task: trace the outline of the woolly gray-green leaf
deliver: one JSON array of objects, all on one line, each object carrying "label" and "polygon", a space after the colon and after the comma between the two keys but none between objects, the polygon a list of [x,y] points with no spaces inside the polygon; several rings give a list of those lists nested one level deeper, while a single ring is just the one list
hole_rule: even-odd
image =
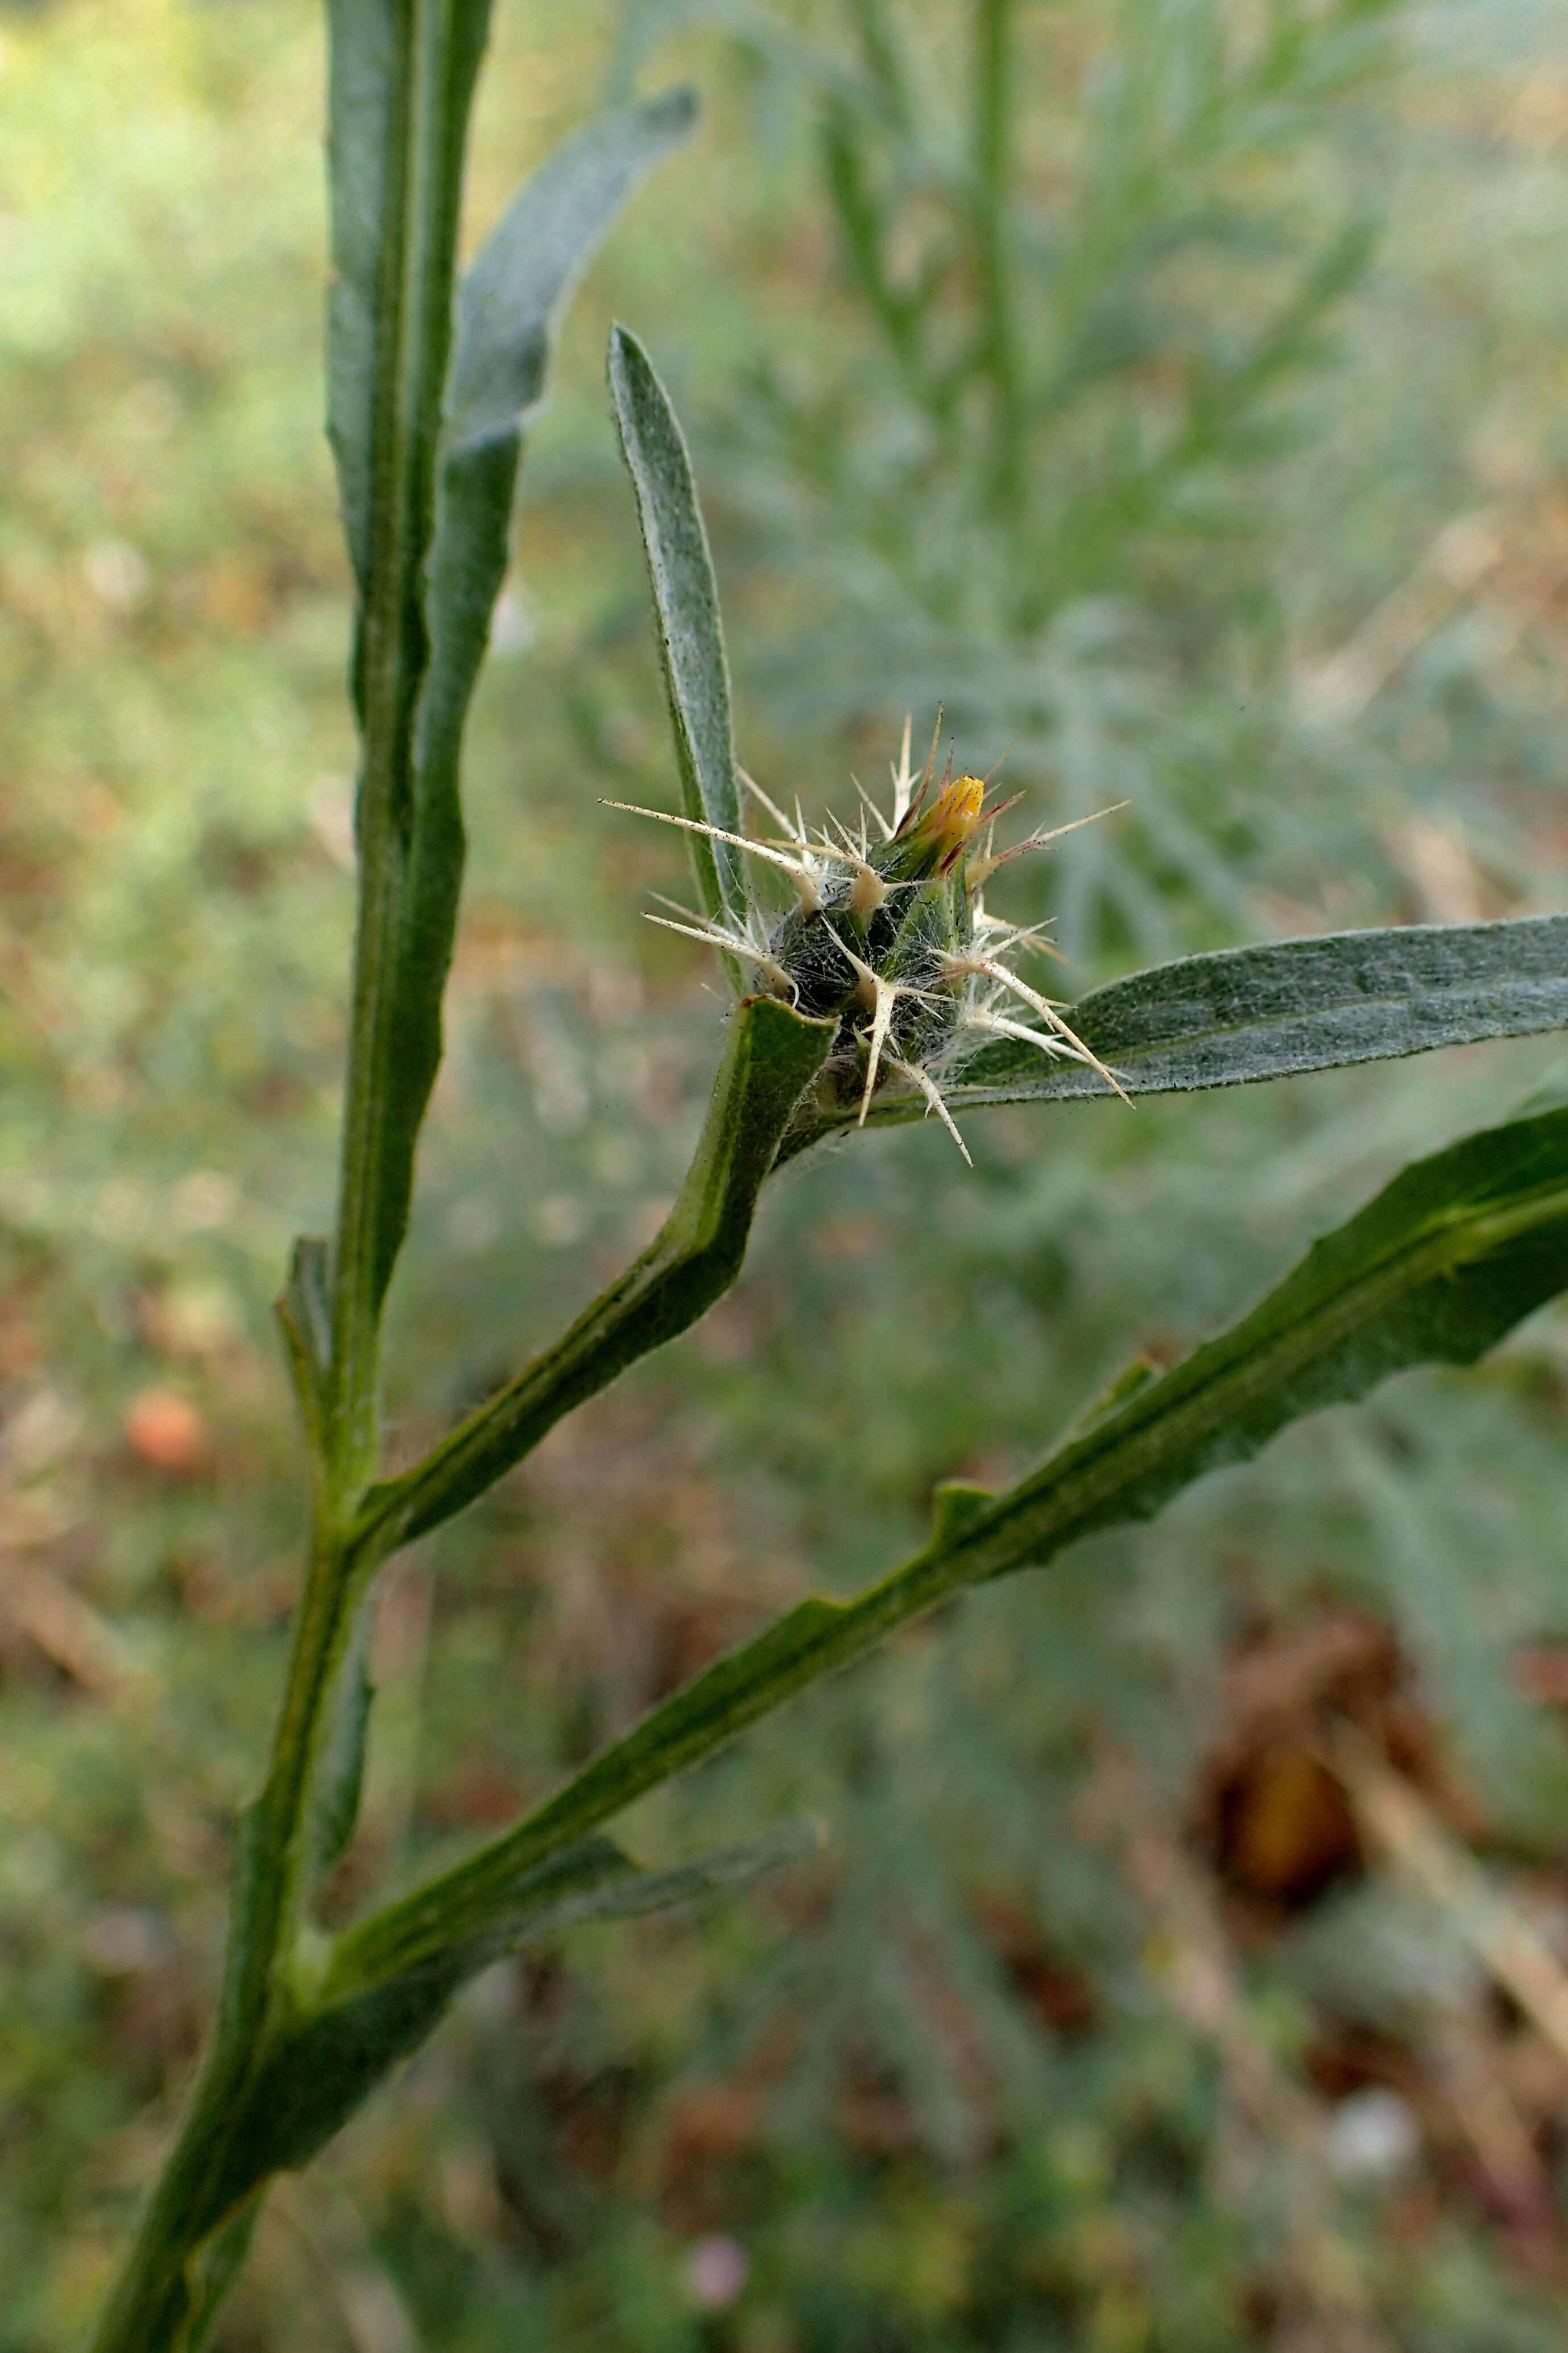
[{"label": "woolly gray-green leaf", "polygon": [[[445,27],[434,27],[429,37],[441,47],[443,88],[428,108],[429,124],[418,120],[426,76],[412,12],[392,0],[329,0],[328,157],[332,270],[327,332],[328,428],[338,471],[345,533],[361,596],[368,596],[372,575],[372,507],[385,504],[386,480],[377,480],[378,383],[385,341],[409,290],[400,264],[405,252],[419,270],[417,220],[444,242],[459,198],[462,143],[475,76],[488,34],[489,0],[466,0],[456,15],[456,37]],[[415,193],[416,154],[422,143],[437,185],[426,195]],[[435,322],[438,356],[445,361],[446,322]]]},{"label": "woolly gray-green leaf", "polygon": [[475,259],[462,282],[445,425],[439,501],[428,597],[432,659],[420,712],[419,764],[434,793],[439,778],[454,791],[460,734],[507,563],[509,532],[523,428],[543,398],[552,340],[559,316],[602,237],[642,178],[689,136],[698,113],[694,93],[678,89],[593,121],[557,149],[523,186]]},{"label": "woolly gray-green leaf", "polygon": [[557,150],[523,187],[471,266],[460,290],[426,597],[428,662],[418,705],[413,766],[413,818],[392,1018],[401,1048],[389,1074],[401,1146],[389,1163],[383,1262],[386,1275],[405,1224],[414,1145],[441,1053],[440,1008],[454,934],[466,849],[458,785],[462,734],[505,572],[524,425],[542,402],[556,321],[598,243],[641,178],[687,137],[697,116],[692,93],[680,89],[593,121]]},{"label": "woolly gray-green leaf", "polygon": [[[742,828],[732,735],[730,685],[712,563],[686,443],[668,395],[639,341],[619,324],[611,331],[607,375],[622,449],[631,476],[648,568],[686,817],[737,835]],[[689,835],[700,904],[709,917],[743,916],[748,900],[740,854],[732,845]]]},{"label": "woolly gray-green leaf", "polygon": [[[1071,1028],[1131,1094],[1183,1092],[1255,1082],[1475,1041],[1542,1032],[1568,1025],[1568,915],[1458,926],[1415,926],[1310,937],[1185,958],[1095,990],[1065,1011]],[[1107,1083],[1090,1069],[1010,1039],[988,1041],[956,1067],[942,1089],[952,1110],[1108,1093]],[[854,1119],[856,1106],[814,1103],[789,1141],[792,1153]],[[872,1102],[869,1121],[888,1125],[925,1116],[924,1098],[886,1091]]]},{"label": "woolly gray-green leaf", "polygon": [[[422,96],[420,37],[393,26],[388,0],[333,0],[332,160],[335,277],[330,322],[331,429],[360,596],[355,692],[366,740],[358,830],[369,890],[361,964],[367,1076],[348,1124],[356,1152],[349,1250],[361,1326],[375,1322],[406,1225],[416,1143],[442,1050],[441,1004],[452,946],[466,848],[458,780],[462,734],[505,570],[524,423],[542,399],[555,321],[595,248],[639,179],[689,133],[696,106],[683,90],[601,118],[571,138],[522,188],[466,276],[453,322],[445,287],[456,220],[461,133],[487,10],[467,5],[444,83]],[[442,179],[432,224],[405,193],[426,150]]]},{"label": "woolly gray-green leaf", "polygon": [[602,115],[563,143],[533,174],[510,206],[468,269],[461,286],[447,429],[448,448],[459,448],[517,431],[542,400],[552,326],[596,246],[641,178],[689,135],[699,115],[696,94],[684,87]]}]

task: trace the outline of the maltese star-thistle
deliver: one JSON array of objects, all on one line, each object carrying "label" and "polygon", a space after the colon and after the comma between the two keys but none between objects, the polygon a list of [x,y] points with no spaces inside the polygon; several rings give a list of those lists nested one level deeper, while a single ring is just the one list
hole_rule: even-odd
[{"label": "maltese star-thistle", "polygon": [[932,791],[937,735],[918,785],[910,766],[910,722],[906,718],[899,761],[892,766],[893,810],[890,823],[858,785],[863,811],[853,831],[834,817],[813,836],[798,808],[793,822],[742,770],[742,782],[779,833],[768,840],[733,834],[693,818],[610,804],[729,844],[792,881],[796,903],[781,915],[752,893],[742,915],[721,921],[679,906],[647,920],[701,941],[752,966],[762,988],[817,1019],[837,1015],[839,1031],[821,1084],[844,1103],[858,1100],[861,1125],[879,1090],[900,1085],[917,1090],[970,1158],[942,1092],[983,1039],[1001,1035],[1087,1064],[1120,1094],[1117,1079],[1072,1030],[1058,1006],[1023,979],[1007,960],[1026,949],[1058,954],[1036,928],[1014,927],[986,914],[981,893],[1000,867],[1073,829],[1070,825],[1036,832],[1000,852],[994,847],[995,820],[1020,797],[997,804],[987,799],[989,779],[947,771]]}]

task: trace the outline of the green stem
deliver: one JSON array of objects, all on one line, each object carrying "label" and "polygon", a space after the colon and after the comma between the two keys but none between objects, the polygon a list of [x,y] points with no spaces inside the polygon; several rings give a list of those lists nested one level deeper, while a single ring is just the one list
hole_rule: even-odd
[{"label": "green stem", "polygon": [[993,515],[1016,520],[1025,487],[1024,407],[1008,223],[1010,189],[1012,83],[1016,68],[1011,34],[1011,0],[976,0],[973,108],[974,235],[978,291],[983,322],[981,358],[992,385],[991,446],[987,469],[986,500]]},{"label": "green stem", "polygon": [[[389,0],[381,16],[334,16],[334,67],[338,45],[384,43],[387,100],[377,269],[370,539],[355,648],[354,689],[363,745],[355,818],[360,884],[325,1395],[306,1416],[317,1490],[317,1526],[294,1623],[289,1665],[263,1793],[245,1819],[236,1863],[224,1991],[195,2092],[94,2344],[100,2353],[191,2353],[243,2252],[241,2215],[213,2211],[212,2187],[244,2116],[245,2090],[292,2003],[291,1964],[308,1890],[312,1795],[363,1574],[342,1532],[376,1466],[380,1310],[402,1226],[386,1209],[386,1168],[401,1141],[387,1132],[388,1071],[398,1046],[391,1015],[411,836],[414,725],[428,655],[423,575],[433,532],[441,408],[450,338],[462,153],[486,0]],[[226,2227],[204,2268],[199,2251],[220,2224]],[[295,1333],[296,1383],[304,1359]]]},{"label": "green stem", "polygon": [[209,2191],[243,2112],[245,2088],[278,2025],[292,2008],[288,1969],[307,1890],[310,1799],[323,1742],[327,1704],[344,1650],[358,1589],[341,1544],[323,1537],[313,1550],[295,1616],[289,1671],[263,1792],[243,1820],[236,1858],[224,1989],[197,2087],[95,2342],[97,2353],[185,2353],[199,2317],[204,2327],[222,2291],[192,2276],[192,2258],[209,2233],[230,2218],[211,2209]]},{"label": "green stem", "polygon": [[943,404],[925,362],[921,303],[914,294],[892,287],[887,274],[884,215],[869,186],[860,144],[862,121],[846,102],[835,102],[826,111],[821,132],[826,191],[837,219],[845,269],[882,331],[910,398],[935,415]]},{"label": "green stem", "polygon": [[835,1039],[835,1022],[805,1019],[772,998],[745,999],[735,1014],[702,1134],[675,1207],[652,1244],[561,1338],[409,1472],[370,1491],[353,1536],[356,1560],[376,1560],[454,1515],[522,1459],[553,1425],[635,1361],[689,1327],[731,1285],[740,1271],[759,1195],[802,1096],[822,1069]]},{"label": "green stem", "polygon": [[488,10],[488,0],[401,0],[391,80],[377,322],[377,369],[372,440],[369,565],[355,649],[355,689],[363,744],[356,807],[359,893],[336,1234],[328,1439],[334,1489],[342,1496],[373,1477],[377,1451],[379,1314],[407,1209],[405,1199],[388,1211],[387,1169],[402,1141],[388,1134],[389,1068],[400,1047],[393,1014],[413,833],[416,712],[430,654],[424,575],[434,533],[441,409],[450,343],[462,160],[476,56],[468,19]]},{"label": "green stem", "polygon": [[886,110],[890,125],[901,138],[908,138],[914,130],[915,121],[905,63],[888,16],[886,0],[850,0],[850,10],[858,35],[862,58],[870,79]]},{"label": "green stem", "polygon": [[391,1548],[445,1518],[489,1484],[556,1420],[628,1364],[691,1324],[737,1276],[759,1195],[794,1109],[831,1051],[837,1024],[806,1020],[769,998],[738,1008],[700,1145],[676,1207],[654,1245],[547,1355],[407,1476],[374,1490],[350,1538],[326,1526],[319,1536],[296,1614],[289,1666],[266,1785],[246,1821],[237,1859],[224,1999],[196,2094],[96,2344],[96,2353],[186,2353],[185,2319],[201,2287],[190,2278],[192,2255],[230,2215],[213,2209],[210,2186],[237,2173],[224,2162],[247,2123],[247,2095],[298,2010],[291,1971],[308,1889],[314,1796],[331,1719],[331,1705],[367,1578]]}]

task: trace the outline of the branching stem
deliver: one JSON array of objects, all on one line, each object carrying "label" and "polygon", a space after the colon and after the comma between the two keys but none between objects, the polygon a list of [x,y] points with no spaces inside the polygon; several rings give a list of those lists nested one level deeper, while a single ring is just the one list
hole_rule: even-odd
[{"label": "branching stem", "polygon": [[704,1131],[681,1193],[657,1240],[552,1349],[411,1472],[372,1490],[350,1530],[329,1523],[320,1530],[296,1615],[288,1677],[264,1791],[247,1818],[237,1863],[225,1995],[201,2080],[118,2294],[97,2340],[97,2353],[191,2353],[187,2327],[206,2302],[195,2257],[205,2239],[243,2208],[212,2203],[212,2183],[235,2178],[224,2162],[247,2120],[247,2097],[301,2006],[296,1957],[309,1890],[312,1799],[322,1762],[332,1695],[365,1583],[389,1551],[451,1515],[517,1462],[552,1424],[637,1358],[692,1324],[736,1280],[760,1192],[795,1106],[832,1051],[836,1023],[806,1020],[770,997],[737,1008]]},{"label": "branching stem", "polygon": [[806,1019],[773,998],[746,999],[735,1017],[701,1139],[676,1205],[652,1244],[555,1345],[473,1414],[412,1471],[370,1490],[352,1537],[356,1560],[376,1559],[442,1523],[495,1483],[563,1416],[613,1380],[629,1364],[690,1326],[736,1279],[760,1192],[795,1106],[832,1050],[837,1023]]},{"label": "branching stem", "polygon": [[[1003,1495],[960,1490],[961,1511],[940,1507],[931,1544],[850,1603],[808,1599],[660,1704],[526,1820],[458,1864],[358,1924],[340,1939],[326,1984],[340,1998],[418,1963],[434,1938],[472,1929],[503,1905],[520,1880],[652,1789],[709,1757],[795,1694],[843,1669],[956,1590],[1045,1562],[1094,1530],[1148,1516],[1205,1469],[1250,1454],[1297,1412],[1360,1389],[1429,1349],[1427,1335],[1392,1343],[1384,1336],[1422,1296],[1454,1292],[1473,1268],[1540,1250],[1548,1263],[1547,1291],[1561,1280],[1568,1205],[1559,1115],[1543,1180],[1502,1201],[1458,1199],[1364,1252],[1355,1277],[1308,1285],[1311,1260],[1226,1334],[1068,1438],[1032,1475]],[[1381,1200],[1345,1230],[1377,1232]],[[1468,1145],[1441,1157],[1457,1163]]]}]

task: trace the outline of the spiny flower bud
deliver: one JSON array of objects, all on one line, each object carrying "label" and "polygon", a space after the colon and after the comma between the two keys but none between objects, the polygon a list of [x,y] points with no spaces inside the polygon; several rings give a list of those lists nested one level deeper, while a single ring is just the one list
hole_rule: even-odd
[{"label": "spiny flower bud", "polygon": [[983,818],[987,780],[965,774],[954,779],[950,772],[931,806],[922,811],[918,799],[900,821],[888,847],[885,871],[911,879],[949,872],[964,851]]},{"label": "spiny flower bud", "polygon": [[[772,842],[730,835],[689,818],[664,820],[730,842],[793,881],[798,902],[781,917],[753,899],[742,923],[723,923],[678,909],[682,920],[648,919],[725,950],[752,966],[763,987],[814,1018],[838,1018],[838,1034],[820,1083],[841,1104],[858,1100],[862,1124],[877,1091],[892,1083],[915,1087],[968,1155],[941,1091],[985,1036],[1006,1035],[1090,1065],[1120,1093],[1115,1079],[1071,1031],[1057,1007],[1020,978],[1004,958],[1026,946],[1057,954],[1037,934],[998,923],[983,911],[982,884],[1002,863],[1056,837],[1042,832],[995,854],[993,828],[1003,808],[986,805],[987,779],[948,772],[931,796],[936,741],[917,789],[909,766],[910,724],[906,720],[900,760],[893,768],[894,812],[890,824],[862,792],[864,813],[854,834],[836,818],[814,839],[799,816],[792,822],[748,776],[742,781],[781,831]],[[1007,1003],[1025,1007],[1043,1029],[1000,1010]],[[986,839],[978,858],[969,853],[983,829]]]}]

